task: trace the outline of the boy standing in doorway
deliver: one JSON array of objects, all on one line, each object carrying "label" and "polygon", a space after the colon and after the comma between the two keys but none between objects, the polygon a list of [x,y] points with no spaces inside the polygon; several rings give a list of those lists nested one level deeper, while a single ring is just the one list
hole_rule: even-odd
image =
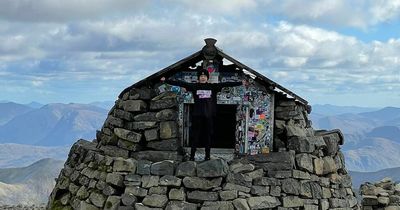
[{"label": "boy standing in doorway", "polygon": [[194,160],[196,149],[200,138],[203,138],[205,142],[205,160],[210,160],[210,150],[212,139],[214,132],[214,122],[216,115],[217,97],[217,93],[220,92],[223,87],[229,87],[238,86],[242,84],[242,82],[237,82],[215,83],[217,84],[208,83],[209,77],[209,72],[204,69],[199,71],[198,72],[198,83],[190,83],[179,81],[165,80],[165,77],[160,79],[171,85],[180,86],[185,88],[189,91],[191,91],[194,99],[194,107],[192,111],[192,124],[193,138],[191,142],[191,149],[190,160]]}]

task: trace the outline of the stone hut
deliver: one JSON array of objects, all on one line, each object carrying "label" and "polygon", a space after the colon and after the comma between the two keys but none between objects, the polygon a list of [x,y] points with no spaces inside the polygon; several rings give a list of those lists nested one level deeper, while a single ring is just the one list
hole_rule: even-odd
[{"label": "stone hut", "polygon": [[[48,209],[214,209],[300,209],[315,210],[338,209],[359,209],[358,204],[351,186],[351,179],[345,168],[344,157],[339,147],[344,141],[342,133],[338,130],[326,131],[314,130],[308,117],[311,109],[306,100],[231,57],[216,47],[214,39],[206,39],[206,45],[199,51],[131,86],[122,91],[94,141],[79,140],[72,146],[69,156],[59,176],[55,187],[49,198]],[[198,69],[207,69],[210,73],[210,82],[240,81],[245,78],[248,82],[247,86],[224,88],[218,95],[218,105],[216,131],[211,151],[211,160],[203,161],[201,152],[196,157],[196,161],[187,161],[186,155],[191,136],[191,109],[193,100],[190,92],[160,82],[160,77],[195,82]]]}]

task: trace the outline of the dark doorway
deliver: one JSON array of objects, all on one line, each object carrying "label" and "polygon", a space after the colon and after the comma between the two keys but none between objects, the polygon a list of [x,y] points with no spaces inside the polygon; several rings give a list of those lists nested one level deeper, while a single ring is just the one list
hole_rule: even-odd
[{"label": "dark doorway", "polygon": [[217,105],[217,114],[215,128],[215,134],[214,141],[212,145],[213,148],[234,148],[236,139],[235,135],[236,131],[236,113],[237,105]]},{"label": "dark doorway", "polygon": [[[237,105],[217,105],[217,115],[215,121],[215,129],[214,136],[211,148],[226,148],[233,149],[235,144],[236,139],[235,135],[236,129],[236,109]],[[185,104],[185,115],[189,117],[184,117],[184,120],[188,120],[183,124],[185,125],[184,134],[184,138],[190,137],[188,141],[184,141],[185,146],[189,148],[190,142],[189,144],[190,139],[193,139],[192,133],[192,126],[189,126],[192,118],[190,111],[193,105],[191,104]],[[199,148],[205,147],[204,142],[200,139],[198,147]]]}]

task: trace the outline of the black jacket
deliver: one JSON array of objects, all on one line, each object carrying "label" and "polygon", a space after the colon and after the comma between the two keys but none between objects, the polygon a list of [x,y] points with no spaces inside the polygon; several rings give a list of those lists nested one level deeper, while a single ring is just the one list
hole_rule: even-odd
[{"label": "black jacket", "polygon": [[242,82],[237,82],[215,83],[216,84],[210,83],[189,83],[181,81],[166,80],[165,82],[172,85],[184,87],[189,91],[191,91],[194,99],[194,106],[192,114],[194,116],[199,116],[212,117],[216,116],[217,94],[224,87],[229,87],[238,86],[242,84]]}]

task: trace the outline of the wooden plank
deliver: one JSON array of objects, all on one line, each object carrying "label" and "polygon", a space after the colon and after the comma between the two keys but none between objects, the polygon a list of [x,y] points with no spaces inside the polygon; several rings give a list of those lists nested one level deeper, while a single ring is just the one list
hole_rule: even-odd
[{"label": "wooden plank", "polygon": [[137,87],[139,87],[149,82],[149,80],[153,80],[155,78],[159,77],[164,74],[171,71],[172,72],[183,64],[192,60],[197,59],[195,58],[200,58],[199,62],[201,59],[202,61],[202,52],[201,50],[197,52],[165,68],[143,79],[136,83],[125,89],[120,93],[119,97],[120,99],[123,95],[125,93],[131,89]]},{"label": "wooden plank", "polygon": [[261,74],[251,68],[240,62],[218,49],[218,54],[227,59],[231,62],[255,75],[263,80],[267,82],[273,86],[281,90],[294,98],[302,103],[306,105],[308,105],[308,101],[307,101],[301,97],[289,90],[285,88],[277,83],[273,81]]}]

